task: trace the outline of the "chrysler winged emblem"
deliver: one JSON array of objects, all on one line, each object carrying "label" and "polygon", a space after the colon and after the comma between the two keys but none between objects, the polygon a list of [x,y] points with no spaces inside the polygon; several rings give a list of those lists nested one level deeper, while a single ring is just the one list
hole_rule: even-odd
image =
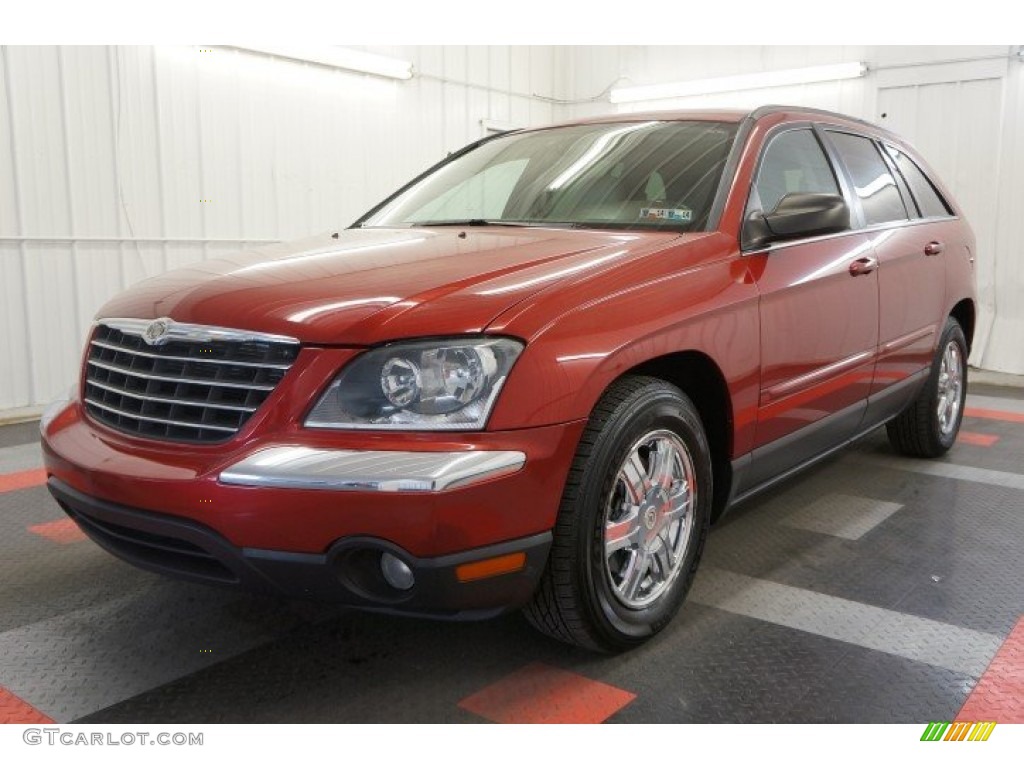
[{"label": "chrysler winged emblem", "polygon": [[163,342],[173,321],[168,318],[161,318],[152,321],[146,327],[142,335],[143,339],[150,345],[156,345]]}]

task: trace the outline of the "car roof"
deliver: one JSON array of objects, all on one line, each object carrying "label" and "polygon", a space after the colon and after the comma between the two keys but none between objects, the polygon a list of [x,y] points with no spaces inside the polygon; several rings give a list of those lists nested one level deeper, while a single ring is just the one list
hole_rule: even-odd
[{"label": "car roof", "polygon": [[667,121],[707,121],[731,123],[739,123],[747,119],[755,121],[769,116],[782,115],[788,120],[824,121],[862,130],[902,142],[901,138],[886,128],[852,116],[821,109],[791,105],[765,105],[752,110],[730,109],[696,109],[628,112],[584,118],[560,122],[550,127],[576,125],[662,120]]},{"label": "car roof", "polygon": [[670,110],[635,112],[625,112],[572,119],[558,122],[546,127],[626,122],[640,122],[653,120],[672,121],[685,121],[690,120],[738,123],[751,114],[750,110],[726,109],[695,110]]}]

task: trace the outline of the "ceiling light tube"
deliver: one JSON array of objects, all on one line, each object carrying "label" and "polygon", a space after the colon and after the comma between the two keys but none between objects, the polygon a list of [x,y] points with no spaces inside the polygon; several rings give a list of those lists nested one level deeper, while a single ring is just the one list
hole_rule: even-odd
[{"label": "ceiling light tube", "polygon": [[651,85],[616,88],[611,90],[609,98],[614,104],[704,95],[728,92],[841,80],[862,77],[868,69],[864,62],[848,62],[838,64],[750,73],[738,75]]},{"label": "ceiling light tube", "polygon": [[413,62],[344,47],[327,45],[312,46],[302,45],[271,45],[269,46],[227,46],[235,49],[303,62],[307,62],[340,69],[408,81],[413,75]]}]

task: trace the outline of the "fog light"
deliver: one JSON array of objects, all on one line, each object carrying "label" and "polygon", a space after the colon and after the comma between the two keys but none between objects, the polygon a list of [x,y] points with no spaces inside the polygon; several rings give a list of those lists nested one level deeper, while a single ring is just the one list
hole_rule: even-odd
[{"label": "fog light", "polygon": [[409,590],[414,584],[414,576],[409,566],[399,558],[389,553],[383,553],[381,557],[381,568],[384,578],[390,586],[400,590]]}]

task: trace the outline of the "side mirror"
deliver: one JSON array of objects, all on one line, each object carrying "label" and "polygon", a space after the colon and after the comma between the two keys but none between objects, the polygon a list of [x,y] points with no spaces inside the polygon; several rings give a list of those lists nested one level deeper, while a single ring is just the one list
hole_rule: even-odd
[{"label": "side mirror", "polygon": [[743,246],[746,250],[762,247],[774,242],[846,231],[850,226],[850,211],[843,197],[836,194],[814,193],[791,193],[784,196],[771,213],[753,212],[747,219],[743,228]]}]

